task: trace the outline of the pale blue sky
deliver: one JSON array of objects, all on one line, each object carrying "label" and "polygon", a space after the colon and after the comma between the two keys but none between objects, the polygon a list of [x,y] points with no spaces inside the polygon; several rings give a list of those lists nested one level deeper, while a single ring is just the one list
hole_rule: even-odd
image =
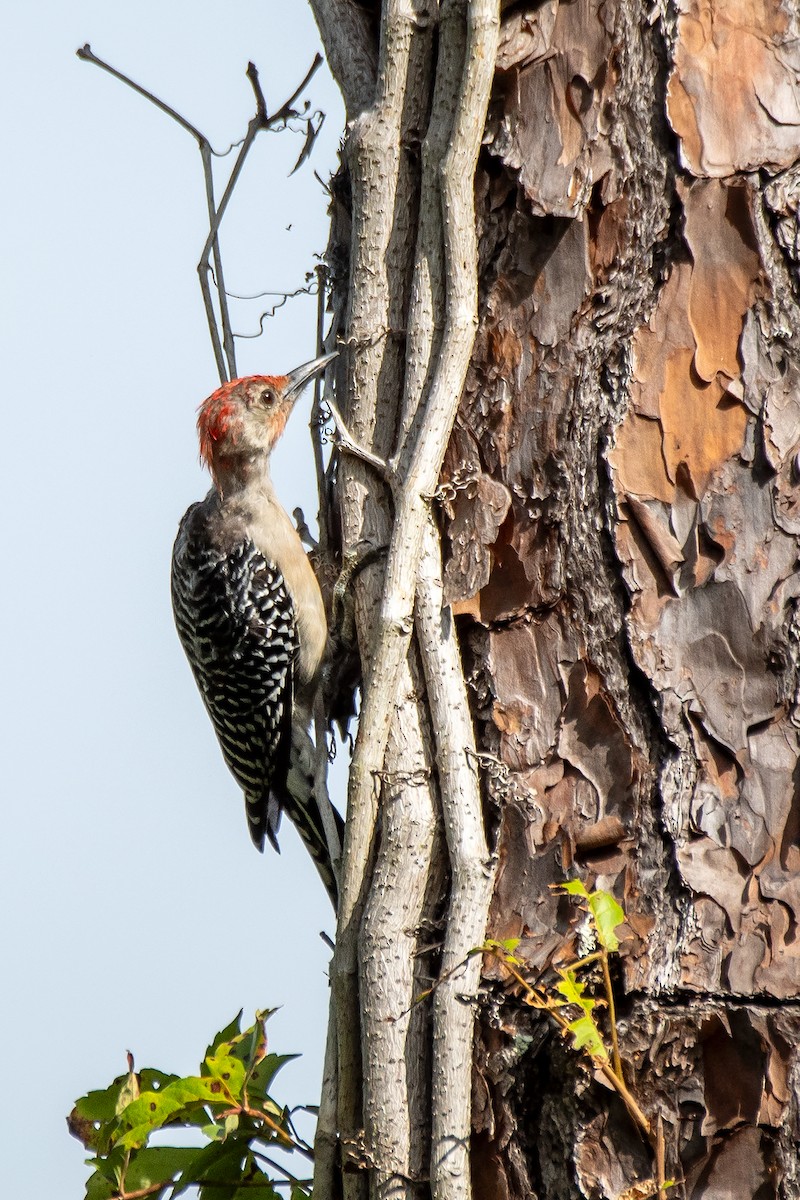
[{"label": "pale blue sky", "polygon": [[[73,54],[83,42],[168,101],[223,148],[242,135],[254,104],[244,73],[249,58],[258,65],[269,107],[276,107],[300,80],[319,45],[315,25],[302,0],[172,0],[109,4],[94,0],[50,0],[6,9],[3,90],[5,183],[2,202],[7,282],[3,320],[6,448],[2,475],[5,582],[1,593],[6,831],[0,868],[3,914],[3,1193],[19,1200],[70,1200],[83,1194],[84,1154],[63,1123],[74,1097],[124,1071],[127,1048],[139,1064],[192,1072],[208,1037],[242,1007],[285,1006],[269,1025],[274,1049],[305,1055],[279,1078],[280,1099],[315,1102],[327,1010],[326,951],[316,932],[334,924],[316,873],[286,824],[281,857],[257,854],[248,841],[240,794],[225,768],[174,632],[168,594],[169,555],[179,517],[208,487],[196,459],[195,405],[218,384],[194,270],[206,233],[200,158],[194,140],[142,99]],[[222,231],[228,290],[245,293],[298,287],[326,242],[326,197],[312,173],[329,176],[344,120],[337,91],[322,69],[308,92],[328,116],[311,163],[286,180],[303,138],[262,134]],[[258,341],[238,342],[240,373],[281,372],[314,355],[315,300],[291,300]],[[278,454],[274,476],[285,504],[315,512],[305,401]],[[235,329],[255,330],[260,310],[257,303],[236,309]]]}]

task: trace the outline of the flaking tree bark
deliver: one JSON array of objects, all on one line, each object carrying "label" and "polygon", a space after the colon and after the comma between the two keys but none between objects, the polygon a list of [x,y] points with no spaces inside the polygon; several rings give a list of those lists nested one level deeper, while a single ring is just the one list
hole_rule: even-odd
[{"label": "flaking tree bark", "polygon": [[[384,472],[348,453],[340,458],[337,501],[345,561],[381,546],[352,587],[365,692],[351,778],[315,1192],[320,1197],[614,1197],[652,1194],[659,1141],[676,1197],[798,1197],[800,822],[798,791],[798,535],[800,531],[800,19],[792,0],[545,0],[523,4],[488,0],[310,0],[349,115],[341,172],[334,182],[329,260],[336,333],[345,348],[337,390],[352,438],[387,464]],[[584,953],[582,915],[549,886],[574,877],[614,893],[627,914],[615,986],[625,1079],[655,1133],[643,1141],[620,1099],[523,999],[498,963],[468,955],[485,937],[514,938],[532,980]]]}]

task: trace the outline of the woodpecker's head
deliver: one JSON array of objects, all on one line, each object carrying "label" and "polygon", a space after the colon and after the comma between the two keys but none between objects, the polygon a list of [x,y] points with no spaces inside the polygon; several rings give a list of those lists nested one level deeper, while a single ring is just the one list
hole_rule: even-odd
[{"label": "woodpecker's head", "polygon": [[221,476],[246,472],[247,465],[268,457],[282,433],[294,405],[305,385],[337,356],[335,352],[317,358],[296,368],[287,375],[275,376],[253,376],[236,379],[221,386],[200,405],[197,424],[200,444],[200,454],[218,486]]}]

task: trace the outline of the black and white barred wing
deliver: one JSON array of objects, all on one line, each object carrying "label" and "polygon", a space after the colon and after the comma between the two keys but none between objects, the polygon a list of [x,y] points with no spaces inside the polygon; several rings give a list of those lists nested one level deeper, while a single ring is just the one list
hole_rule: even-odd
[{"label": "black and white barred wing", "polygon": [[[192,519],[196,514],[190,509],[181,525],[173,554],[172,589],[177,630],[220,744],[225,761],[244,793],[250,836],[260,850],[266,836],[275,843],[291,753],[292,669],[297,647],[292,608],[282,577],[246,536],[231,546],[221,548],[202,535],[205,525]],[[198,525],[201,536],[192,536]]]}]

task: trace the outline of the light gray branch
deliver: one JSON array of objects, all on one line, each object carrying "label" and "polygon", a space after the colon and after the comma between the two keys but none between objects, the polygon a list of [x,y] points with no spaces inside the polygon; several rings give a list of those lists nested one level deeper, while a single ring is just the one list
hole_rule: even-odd
[{"label": "light gray branch", "polygon": [[[372,779],[380,771],[395,710],[396,684],[409,649],[417,572],[421,560],[423,532],[429,520],[428,497],[434,492],[463,387],[477,324],[477,246],[472,186],[494,69],[499,25],[498,0],[475,0],[469,3],[442,3],[436,86],[424,160],[421,225],[415,269],[415,303],[409,337],[416,356],[406,395],[404,427],[409,441],[395,490],[395,515],[383,599],[351,775],[351,796],[368,799]],[[435,1002],[432,1187],[435,1200],[468,1200],[471,1190],[468,1166],[472,1012],[459,1004],[450,981]],[[448,920],[448,961],[453,967],[483,935],[491,888],[476,782],[465,758],[460,765],[453,761],[453,743],[444,730],[439,767],[447,793],[442,799],[454,874],[454,888]],[[454,693],[460,672],[456,654],[446,681],[431,668],[431,690],[441,685],[434,715],[435,725],[449,713],[466,740],[460,743],[461,754],[473,742],[465,693]],[[438,270],[437,225],[442,233],[444,287],[434,291],[430,283],[432,267]],[[427,320],[432,331],[443,298],[445,305],[439,346],[433,333],[423,335],[416,323]],[[472,797],[467,816],[456,818],[465,788]],[[429,391],[420,403],[411,391],[430,379]],[[476,935],[464,949],[457,923]],[[477,986],[476,966],[469,964],[466,985]],[[454,643],[447,638],[438,649],[452,656]],[[425,211],[432,201],[441,205],[439,213]]]},{"label": "light gray branch", "polygon": [[435,793],[431,781],[431,735],[425,704],[418,698],[425,692],[419,664],[410,663],[402,671],[396,705],[403,718],[392,725],[382,782],[382,819],[380,843],[361,929],[359,977],[363,1025],[365,1146],[371,1163],[370,1192],[371,1200],[417,1200],[420,1191],[413,1181],[427,1175],[429,1139],[430,1020],[428,1004],[414,1004],[414,996],[427,989],[428,980],[419,978],[427,963],[416,955],[420,930],[430,921],[432,903],[440,897],[446,879]]},{"label": "light gray branch", "polygon": [[434,1200],[468,1200],[471,1195],[469,1148],[471,1121],[472,1057],[474,1009],[463,997],[475,997],[480,982],[480,957],[469,952],[484,940],[494,880],[494,865],[485,840],[473,731],[453,617],[443,600],[439,535],[432,517],[428,519],[425,529],[416,600],[416,624],[437,748],[437,763],[445,831],[450,862],[451,886],[440,980],[433,997],[434,1014],[431,1113],[431,1189]]},{"label": "light gray branch", "polygon": [[[421,566],[417,611],[431,713],[437,740],[442,807],[453,876],[442,967],[443,979],[434,997],[434,1056],[432,1078],[431,1192],[434,1200],[470,1200],[472,1193],[469,1163],[473,1010],[458,997],[477,990],[480,967],[478,958],[468,958],[461,981],[450,973],[484,937],[493,879],[483,829],[478,782],[467,750],[474,749],[473,733],[451,612],[443,607],[440,574],[441,551],[429,512],[419,535],[426,538],[418,560]],[[443,390],[447,373],[436,374],[425,414],[423,448],[440,430],[442,455],[455,417],[477,323],[477,246],[473,183],[494,73],[500,26],[499,0],[443,0],[441,8],[440,61],[431,127],[435,125],[439,95],[445,121],[450,102],[450,76],[459,58],[463,65],[449,147],[441,163],[441,180],[446,306],[440,363],[446,362],[450,351],[451,371],[463,371],[454,403],[448,405]]]},{"label": "light gray branch", "polygon": [[353,120],[371,104],[375,94],[377,62],[370,35],[368,13],[348,0],[309,0],[320,34],[329,66],[341,90],[349,120]]},{"label": "light gray branch", "polygon": [[[400,171],[399,145],[403,84],[410,54],[410,36],[398,41],[392,63],[397,74],[395,89],[382,88],[380,97],[353,122],[348,148],[353,194],[353,220],[347,341],[360,352],[351,352],[348,376],[348,417],[359,444],[375,445],[375,430],[379,408],[379,378],[387,342],[372,342],[373,329],[389,326],[391,306],[389,243]],[[338,1126],[347,1151],[363,1127],[361,1025],[358,991],[359,937],[372,860],[377,813],[377,777],[367,776],[361,788],[355,788],[351,771],[336,946],[332,969],[333,1001],[336,1013],[338,1050]],[[358,461],[341,461],[340,486],[345,554],[366,535],[377,543],[388,540],[388,522],[380,504],[367,509],[375,480]],[[369,644],[372,601],[364,582],[355,592],[357,622],[362,646]],[[342,1179],[346,1200],[358,1200],[366,1194],[365,1179],[361,1172],[345,1172]],[[341,65],[335,69],[341,87],[347,72]],[[380,203],[370,204],[370,196],[381,195]]]},{"label": "light gray branch", "polygon": [[337,1040],[334,1008],[331,1004],[329,1011],[327,1035],[319,1109],[314,1140],[314,1195],[320,1197],[332,1197],[338,1193],[336,1178],[338,1158],[337,1115]]},{"label": "light gray branch", "polygon": [[[365,699],[351,772],[351,796],[357,796],[366,813],[374,811],[373,779],[381,769],[394,708],[393,701],[400,667],[407,653],[412,629],[415,583],[429,496],[435,492],[443,458],[463,387],[477,323],[477,252],[472,193],[472,185],[492,77],[499,21],[497,0],[475,0],[476,12],[470,16],[467,59],[452,138],[441,166],[447,304],[442,339],[422,420],[395,498],[395,518],[390,545],[379,629],[365,684]],[[346,855],[343,888],[349,903],[362,882],[352,862],[350,879]],[[464,3],[446,5],[456,16],[464,11]],[[447,27],[457,23],[449,19],[441,33],[444,40]],[[447,49],[440,39],[440,63]],[[385,208],[391,212],[391,201],[385,201]],[[494,20],[486,18],[487,8]]]},{"label": "light gray branch", "polygon": [[[410,260],[414,244],[418,163],[402,147],[423,122],[430,88],[432,32],[431,12],[435,0],[386,0],[382,16],[381,56],[373,103],[353,122],[347,150],[352,186],[351,282],[348,317],[349,372],[345,414],[352,441],[384,460],[391,451],[403,372],[402,330],[405,319]],[[382,1017],[372,1010],[370,996],[358,994],[359,969],[368,970],[361,944],[362,918],[373,869],[380,778],[386,745],[385,737],[379,757],[364,773],[351,774],[342,874],[342,889],[336,951],[332,971],[338,1033],[340,1130],[349,1145],[356,1143],[365,1108],[370,1111],[370,1133],[380,1154],[394,1137],[396,1147],[410,1147],[414,1141],[407,1095],[389,1094],[370,1064],[376,1064]],[[346,455],[339,465],[345,555],[359,544],[386,545],[391,535],[385,491],[377,486],[373,469]],[[360,572],[355,588],[356,616],[365,670],[369,672],[379,613],[380,573],[373,567]],[[392,690],[376,693],[376,702],[394,708],[398,696],[414,692],[405,661],[393,677]],[[345,1171],[343,1181],[347,1200],[362,1194],[363,1172]],[[412,998],[398,981],[392,1007],[396,1016],[410,1005]],[[422,1053],[411,1030],[404,1052],[419,1059]],[[386,1098],[382,1106],[371,1103],[370,1094]],[[363,1072],[362,1040],[369,1070]],[[428,794],[424,804],[432,808],[436,800]],[[399,923],[403,915],[396,909],[393,918]],[[423,876],[427,870],[422,860],[418,867]]]}]

